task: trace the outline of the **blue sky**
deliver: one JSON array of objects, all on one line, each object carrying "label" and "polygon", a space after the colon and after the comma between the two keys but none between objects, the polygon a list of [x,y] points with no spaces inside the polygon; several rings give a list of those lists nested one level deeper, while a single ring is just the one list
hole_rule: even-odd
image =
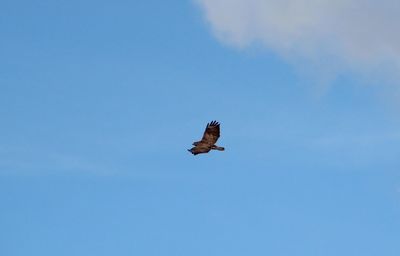
[{"label": "blue sky", "polygon": [[[230,4],[223,1],[78,1],[6,1],[0,2],[0,110],[2,122],[0,129],[0,254],[9,256],[30,255],[227,255],[371,255],[397,256],[400,252],[400,130],[396,77],[397,57],[396,38],[382,30],[395,2],[387,0],[382,8],[373,8],[373,2],[357,11],[356,22],[346,18],[353,6],[319,6],[315,8],[300,8],[306,0],[288,1],[296,7],[287,20],[264,19],[262,2],[237,0]],[[227,150],[194,157],[185,150],[201,136],[207,122],[218,119],[223,133],[218,143]],[[358,37],[346,36],[358,30],[365,13],[375,15],[376,25]],[[263,2],[273,11],[264,15],[270,17],[282,10],[273,0]],[[342,17],[349,29],[341,30],[334,26],[335,17]],[[326,42],[336,43],[344,47],[332,48]]]}]

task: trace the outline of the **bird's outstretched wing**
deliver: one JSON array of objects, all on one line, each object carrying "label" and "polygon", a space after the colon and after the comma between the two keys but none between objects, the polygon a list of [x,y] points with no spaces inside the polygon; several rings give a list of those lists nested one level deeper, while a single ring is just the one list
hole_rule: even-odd
[{"label": "bird's outstretched wing", "polygon": [[196,146],[191,149],[188,149],[188,151],[192,153],[194,155],[205,153],[208,153],[211,149],[212,148],[205,146],[207,147],[203,147],[201,144],[200,146]]},{"label": "bird's outstretched wing", "polygon": [[201,140],[201,143],[204,143],[211,146],[215,144],[220,136],[220,125],[217,121],[213,121],[210,123],[208,123],[204,132],[203,136]]}]

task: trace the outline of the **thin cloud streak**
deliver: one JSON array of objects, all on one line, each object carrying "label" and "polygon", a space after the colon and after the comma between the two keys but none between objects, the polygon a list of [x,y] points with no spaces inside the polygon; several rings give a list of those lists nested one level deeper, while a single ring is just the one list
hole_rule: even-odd
[{"label": "thin cloud streak", "polygon": [[23,174],[30,175],[35,174],[54,173],[77,172],[89,173],[99,175],[109,175],[113,174],[113,171],[101,164],[80,156],[52,151],[49,149],[45,149],[37,147],[27,146],[10,146],[6,147],[2,146],[0,150],[2,157],[0,157],[0,175],[19,174],[17,175]]}]

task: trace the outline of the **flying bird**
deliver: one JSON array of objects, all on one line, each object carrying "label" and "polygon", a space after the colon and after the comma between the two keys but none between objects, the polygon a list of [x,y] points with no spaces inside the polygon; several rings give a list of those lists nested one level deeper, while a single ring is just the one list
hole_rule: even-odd
[{"label": "flying bird", "polygon": [[211,150],[215,150],[224,151],[224,147],[220,147],[216,145],[215,144],[220,136],[220,125],[217,121],[213,121],[210,123],[208,123],[204,132],[203,136],[201,140],[193,143],[194,147],[187,150],[190,152],[194,155],[205,153],[207,153]]}]

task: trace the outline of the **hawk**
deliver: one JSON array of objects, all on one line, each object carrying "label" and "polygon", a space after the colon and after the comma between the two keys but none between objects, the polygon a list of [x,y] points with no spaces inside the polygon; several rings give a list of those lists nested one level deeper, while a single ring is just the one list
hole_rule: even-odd
[{"label": "hawk", "polygon": [[224,151],[224,147],[220,147],[216,145],[215,144],[220,136],[220,125],[217,121],[213,121],[210,123],[208,123],[204,132],[203,136],[201,140],[193,143],[194,147],[187,150],[190,152],[194,155],[205,153],[207,153],[211,150],[215,150]]}]

